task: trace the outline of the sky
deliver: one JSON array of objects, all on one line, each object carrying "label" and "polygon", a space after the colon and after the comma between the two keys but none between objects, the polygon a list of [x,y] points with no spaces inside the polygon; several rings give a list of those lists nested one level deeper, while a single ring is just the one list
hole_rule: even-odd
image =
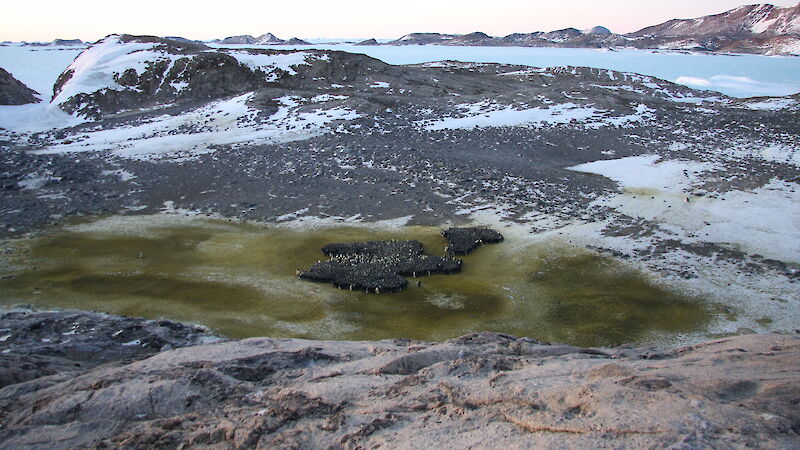
[{"label": "sky", "polygon": [[[216,1],[139,0],[132,2],[110,2],[106,0],[57,0],[23,1],[13,0],[4,5],[0,25],[0,41],[50,41],[56,38],[94,41],[109,34],[120,33],[177,36],[204,40],[246,34],[257,36],[270,32],[281,38],[299,37],[304,39],[327,38],[363,38],[394,39],[413,32],[435,32],[459,34],[481,31],[494,36],[502,36],[517,32],[549,31],[570,27],[587,29],[600,24],[618,33],[627,33],[674,18],[690,18],[719,13],[748,3],[737,0],[672,0],[668,2],[640,0],[404,0],[387,2],[378,0],[272,0],[220,2]],[[772,1],[776,6],[795,6],[798,0]]]}]

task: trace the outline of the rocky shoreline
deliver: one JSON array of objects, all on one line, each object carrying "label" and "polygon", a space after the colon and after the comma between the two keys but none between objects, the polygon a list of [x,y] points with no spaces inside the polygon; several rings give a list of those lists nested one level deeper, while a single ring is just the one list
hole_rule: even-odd
[{"label": "rocky shoreline", "polygon": [[496,333],[476,333],[437,343],[398,339],[370,342],[328,341],[259,338],[216,341],[201,327],[83,312],[15,310],[0,315],[0,354],[5,362],[0,397],[0,448],[208,447],[221,448],[340,448],[441,446],[450,448],[491,446],[584,448],[588,446],[693,448],[757,446],[763,448],[788,448],[800,445],[800,387],[800,335],[763,334],[731,337],[675,349],[622,347],[589,349],[545,343]]}]

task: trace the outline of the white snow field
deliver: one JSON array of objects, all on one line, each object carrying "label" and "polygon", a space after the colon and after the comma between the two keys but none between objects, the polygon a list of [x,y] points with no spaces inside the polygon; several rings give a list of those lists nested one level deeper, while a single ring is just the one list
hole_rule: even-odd
[{"label": "white snow field", "polygon": [[638,105],[634,114],[614,117],[610,111],[601,110],[590,106],[580,106],[573,103],[554,104],[546,107],[520,108],[509,105],[501,105],[487,100],[478,103],[455,105],[462,112],[456,117],[445,117],[440,119],[421,121],[416,124],[430,131],[462,129],[473,129],[479,127],[516,127],[520,126],[535,127],[569,124],[576,127],[582,127],[595,129],[607,126],[628,127],[636,123],[640,124],[653,117],[653,110],[642,104]]},{"label": "white snow field", "polygon": [[[748,191],[732,191],[716,195],[693,196],[692,192],[699,186],[705,173],[715,168],[714,164],[706,162],[671,160],[661,161],[659,155],[648,155],[586,163],[569,168],[576,171],[598,174],[616,181],[624,190],[621,194],[598,200],[598,204],[611,207],[627,215],[657,222],[667,229],[683,237],[688,242],[692,241],[689,235],[701,236],[703,241],[717,243],[779,260],[800,263],[800,184],[773,179],[764,186]],[[776,235],[785,240],[786,245],[775,245]]]}]

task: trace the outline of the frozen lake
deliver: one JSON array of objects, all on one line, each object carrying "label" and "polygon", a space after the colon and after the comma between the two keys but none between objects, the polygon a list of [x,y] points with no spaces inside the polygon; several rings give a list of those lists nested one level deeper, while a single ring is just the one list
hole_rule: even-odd
[{"label": "frozen lake", "polygon": [[694,88],[713,90],[735,97],[764,96],[783,96],[800,92],[800,57],[690,54],[675,52],[628,50],[611,51],[606,50],[512,47],[405,46],[360,46],[344,44],[332,45],[317,44],[308,46],[261,46],[265,48],[329,49],[364,54],[392,64],[411,64],[445,60],[475,62],[517,64],[538,67],[567,66],[585,66],[644,74],[687,85]]},{"label": "frozen lake", "polygon": [[[712,90],[736,97],[761,96],[783,96],[800,92],[800,57],[741,55],[716,55],[653,51],[627,50],[612,51],[608,50],[510,47],[400,46],[357,46],[350,44],[316,44],[307,46],[227,46],[232,47],[253,47],[283,49],[327,49],[366,54],[392,64],[410,64],[446,60],[516,64],[540,67],[563,66],[586,66],[645,74],[697,88]],[[0,47],[0,66],[31,87],[48,97],[58,76],[80,52],[81,48],[22,47]]]}]

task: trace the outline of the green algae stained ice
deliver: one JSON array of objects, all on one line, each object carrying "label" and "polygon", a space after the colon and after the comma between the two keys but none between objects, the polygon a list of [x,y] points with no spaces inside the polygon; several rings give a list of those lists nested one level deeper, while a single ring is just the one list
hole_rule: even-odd
[{"label": "green algae stained ice", "polygon": [[295,271],[325,258],[320,249],[330,242],[359,242],[369,240],[416,240],[422,243],[427,254],[442,255],[447,244],[436,227],[325,226],[301,228],[230,223],[219,220],[166,216],[105,217],[53,229],[32,238],[7,241],[0,265],[0,307],[27,303],[42,307],[72,308],[154,318],[161,317],[204,324],[227,336],[236,338],[258,336],[369,340],[402,337],[435,341],[478,331],[496,331],[550,341],[593,346],[648,341],[654,338],[702,331],[715,314],[708,303],[679,295],[650,281],[645,276],[617,261],[591,253],[552,246],[517,246],[511,238],[498,245],[484,246],[464,258],[463,270],[458,274],[411,278],[409,287],[398,293],[379,295],[335,289],[328,284],[309,283],[297,278]]}]

